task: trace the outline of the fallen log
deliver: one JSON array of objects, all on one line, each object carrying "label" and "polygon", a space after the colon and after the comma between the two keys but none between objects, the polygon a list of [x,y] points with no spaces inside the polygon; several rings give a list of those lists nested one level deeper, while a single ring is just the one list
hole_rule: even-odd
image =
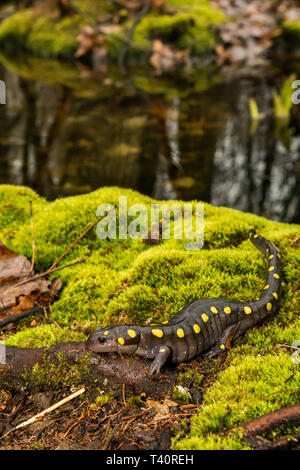
[{"label": "fallen log", "polygon": [[249,445],[253,447],[257,450],[269,450],[290,449],[299,445],[300,439],[300,435],[298,434],[294,436],[285,436],[276,441],[270,441],[261,436],[263,434],[271,431],[285,424],[291,425],[300,423],[300,403],[274,411],[270,413],[241,424],[226,431],[223,435],[227,435],[239,429],[243,429],[243,435]]},{"label": "fallen log", "polygon": [[88,356],[90,369],[91,382],[96,378],[104,379],[107,378],[110,383],[123,385],[134,394],[139,394],[143,392],[147,395],[157,399],[169,393],[171,393],[176,380],[176,369],[170,369],[158,375],[150,375],[150,362],[136,356],[121,356],[115,353],[94,354],[89,350],[84,342],[68,342],[56,344],[49,348],[21,348],[0,344],[0,378],[5,376],[6,380],[10,376],[16,377],[21,375],[23,370],[32,368],[36,364],[42,364],[49,360],[59,362],[62,353],[66,360],[72,365],[77,363],[84,357]]},{"label": "fallen log", "polygon": [[[261,416],[250,421],[239,425],[233,429],[242,428],[245,436],[252,436],[259,435],[274,429],[284,424],[295,424],[300,422],[300,404],[298,404],[277,410],[265,415]],[[233,431],[232,429],[228,431],[227,430],[226,434]]]},{"label": "fallen log", "polygon": [[285,436],[275,441],[271,441],[260,436],[253,437],[253,436],[247,438],[247,443],[256,450],[287,450],[296,447],[300,444],[300,433],[299,434]]}]

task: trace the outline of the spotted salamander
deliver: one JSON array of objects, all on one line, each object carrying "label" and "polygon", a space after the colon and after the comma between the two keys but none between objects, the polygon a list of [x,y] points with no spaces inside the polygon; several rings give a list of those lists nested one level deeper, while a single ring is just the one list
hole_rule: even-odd
[{"label": "spotted salamander", "polygon": [[151,365],[151,373],[158,373],[163,365],[167,362],[178,363],[188,361],[199,355],[213,357],[230,347],[231,341],[235,339],[264,319],[275,312],[279,305],[281,277],[280,262],[280,255],[277,249],[272,243],[261,236],[256,234],[255,230],[250,230],[249,234],[252,244],[267,256],[268,262],[268,271],[265,286],[259,298],[251,302],[227,300],[219,298],[204,298],[193,302],[182,309],[167,322],[153,326],[121,325],[96,328],[95,332],[88,338],[87,345],[93,352],[116,352],[134,354],[150,359],[154,359]]}]

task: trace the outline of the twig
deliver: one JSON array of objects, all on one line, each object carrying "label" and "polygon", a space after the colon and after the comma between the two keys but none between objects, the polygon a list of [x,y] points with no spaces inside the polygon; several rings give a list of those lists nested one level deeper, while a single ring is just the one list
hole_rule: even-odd
[{"label": "twig", "polygon": [[286,423],[291,424],[299,422],[300,418],[300,404],[296,404],[289,407],[280,409],[259,417],[252,420],[238,425],[226,431],[223,435],[227,435],[232,432],[239,429],[243,429],[244,437],[253,436],[258,435],[271,430]]},{"label": "twig", "polygon": [[126,416],[119,418],[123,421],[126,421],[131,420],[134,416],[134,419],[136,419],[140,417],[145,415],[145,414],[149,413],[152,408],[147,408],[149,409],[144,410],[141,412],[135,415],[132,415]]},{"label": "twig", "polygon": [[279,343],[274,346],[277,347],[275,346],[280,347],[284,347],[297,350],[300,349],[299,346],[294,346],[292,345],[282,344]]},{"label": "twig", "polygon": [[24,318],[36,313],[43,313],[44,311],[45,310],[49,308],[50,307],[35,307],[18,314],[14,315],[6,318],[0,321],[0,328],[1,328],[7,325],[7,324],[16,322],[23,318]]},{"label": "twig", "polygon": [[264,399],[272,395],[284,392],[296,392],[300,393],[300,389],[283,389],[279,390],[275,392],[273,392],[261,398]]},{"label": "twig", "polygon": [[11,289],[14,288],[18,287],[22,285],[26,284],[30,282],[36,281],[36,280],[58,271],[63,269],[80,263],[84,263],[86,261],[83,257],[82,259],[76,261],[60,267],[54,268],[56,269],[47,270],[46,272],[33,276],[32,278],[26,279],[20,282],[9,287],[6,292]]},{"label": "twig", "polygon": [[85,392],[85,388],[83,387],[67,397],[61,400],[55,404],[34,416],[22,423],[13,428],[3,435],[2,435],[0,439],[4,438],[6,436],[13,431],[31,424],[41,417],[54,410],[71,400]]},{"label": "twig", "polygon": [[126,43],[132,40],[135,29],[142,20],[148,13],[151,7],[152,0],[145,0],[143,7],[140,12],[135,19],[131,27],[128,32],[127,39],[128,41],[124,42],[123,45],[121,53],[119,57],[118,61],[120,68],[124,69],[124,64],[128,48]]},{"label": "twig", "polygon": [[53,269],[66,254],[83,238],[89,231],[105,217],[107,216],[107,214],[100,217],[94,222],[75,240],[67,249],[53,264],[49,269],[48,272],[53,270]]},{"label": "twig", "polygon": [[85,417],[85,413],[83,411],[81,415],[73,424],[72,424],[64,434],[63,437],[65,438],[72,429]]},{"label": "twig", "polygon": [[32,206],[32,201],[30,201],[30,212],[31,226],[32,244],[32,259],[30,273],[33,274],[34,272],[35,253],[35,248],[34,231],[33,213]]},{"label": "twig", "polygon": [[[57,271],[66,267],[69,267],[76,264],[80,263],[85,262],[85,259],[82,259],[73,263],[68,264],[58,268],[54,268],[64,256],[72,249],[74,245],[78,243],[86,234],[90,230],[105,217],[108,215],[104,213],[104,215],[100,217],[85,230],[69,247],[53,264],[48,270],[43,273],[37,275],[32,277],[33,278],[26,279],[20,282],[9,287],[6,291],[10,290],[11,289],[30,282],[40,278]],[[109,210],[108,213],[110,212]]]},{"label": "twig", "polygon": [[290,244],[291,248],[292,247],[298,243],[300,239],[300,236],[297,236]]},{"label": "twig", "polygon": [[123,402],[125,407],[127,407],[127,405],[125,397],[125,385],[123,382],[122,392]]}]

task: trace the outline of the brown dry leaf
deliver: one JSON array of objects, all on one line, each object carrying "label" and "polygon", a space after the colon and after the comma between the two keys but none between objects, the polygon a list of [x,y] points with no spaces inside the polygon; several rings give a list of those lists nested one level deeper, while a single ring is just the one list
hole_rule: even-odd
[{"label": "brown dry leaf", "polygon": [[16,256],[15,253],[10,250],[5,246],[1,240],[0,241],[0,259],[4,259],[9,258]]},{"label": "brown dry leaf", "polygon": [[81,30],[79,36],[78,34],[77,39],[80,44],[79,48],[78,49],[75,53],[75,58],[78,58],[83,56],[87,54],[93,47],[96,41],[97,37],[95,30],[92,27],[88,26],[84,26]]},{"label": "brown dry leaf", "polygon": [[154,40],[152,46],[153,53],[150,58],[150,62],[153,67],[160,72],[165,71],[171,70],[174,68],[187,63],[189,59],[189,51],[182,51],[168,45],[164,44],[159,40]]},{"label": "brown dry leaf", "polygon": [[17,255],[9,249],[0,241],[0,319],[21,313],[37,305],[44,306],[48,305],[53,299],[62,286],[61,280],[57,279],[52,282],[42,278],[33,281],[25,284],[14,287],[14,285],[26,279],[32,277],[30,261],[24,255]]},{"label": "brown dry leaf", "polygon": [[151,408],[155,408],[156,414],[154,418],[156,420],[162,419],[169,415],[170,413],[170,408],[178,405],[179,404],[169,399],[165,399],[163,403],[148,398],[146,401],[147,406]]},{"label": "brown dry leaf", "polygon": [[165,2],[165,0],[152,0],[152,8],[155,9],[160,9],[164,6]]},{"label": "brown dry leaf", "polygon": [[98,26],[97,29],[98,32],[106,35],[118,33],[120,30],[120,26],[115,24],[107,23],[105,23]]}]

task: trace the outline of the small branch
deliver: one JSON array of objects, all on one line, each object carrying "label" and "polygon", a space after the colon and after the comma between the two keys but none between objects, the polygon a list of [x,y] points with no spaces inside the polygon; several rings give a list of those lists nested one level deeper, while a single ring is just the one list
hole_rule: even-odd
[{"label": "small branch", "polygon": [[18,314],[14,315],[6,318],[0,321],[0,328],[2,328],[7,325],[18,321],[21,319],[29,316],[36,313],[42,313],[47,309],[50,307],[35,307]]},{"label": "small branch", "polygon": [[283,347],[297,350],[300,349],[299,347],[291,345],[283,344],[279,344],[279,343],[274,346],[276,347]]},{"label": "small branch", "polygon": [[282,425],[287,423],[290,424],[296,423],[300,421],[300,403],[289,407],[283,408],[262,416],[256,418],[251,421],[239,424],[239,425],[226,431],[224,435],[227,435],[235,430],[239,429],[243,429],[245,437],[251,436],[255,436],[269,431]]},{"label": "small branch", "polygon": [[16,284],[9,287],[6,292],[9,290],[20,286],[37,280],[48,275],[63,269],[80,263],[84,263],[86,261],[83,257],[82,259],[76,261],[60,267],[58,267],[54,269],[48,270],[45,272],[37,275],[31,278],[27,279],[24,280]]},{"label": "small branch", "polygon": [[248,444],[256,450],[272,450],[291,449],[299,445],[300,439],[300,433],[295,435],[291,435],[285,436],[276,441],[271,441],[260,436],[251,436],[246,439]]},{"label": "small branch", "polygon": [[124,406],[127,407],[127,405],[125,397],[125,384],[123,384],[122,389],[122,395]]},{"label": "small branch", "polygon": [[[170,394],[173,389],[176,379],[177,374],[176,370],[166,370],[161,373],[154,376],[149,375],[151,362],[147,360],[136,356],[129,356],[123,359],[118,355],[114,353],[93,354],[87,347],[86,342],[75,342],[73,341],[65,343],[57,343],[50,347],[32,348],[20,348],[13,346],[8,346],[0,343],[0,374],[1,372],[1,364],[5,369],[5,379],[9,383],[13,380],[22,380],[22,374],[25,368],[28,371],[33,368],[35,364],[45,365],[50,362],[60,363],[62,354],[67,362],[72,365],[81,361],[84,357],[89,360],[90,380],[93,378],[103,380],[108,379],[111,386],[116,386],[119,392],[123,404],[122,394],[126,392],[136,395],[143,393],[150,396],[155,400]],[[0,378],[1,386],[2,382]]]},{"label": "small branch", "polygon": [[283,389],[276,391],[269,394],[263,397],[262,399],[264,399],[268,397],[279,393],[286,392],[296,392],[300,393],[300,389]]},{"label": "small branch", "polygon": [[81,388],[72,394],[58,402],[52,406],[39,413],[26,421],[18,425],[14,428],[10,430],[1,437],[1,439],[3,438],[13,431],[26,426],[34,422],[41,417],[42,417],[48,413],[51,412],[64,404],[85,392],[85,388]]},{"label": "small branch", "polygon": [[32,259],[30,273],[33,274],[34,272],[35,253],[35,248],[34,231],[33,213],[32,206],[32,201],[30,201],[30,212],[31,226],[32,244]]},{"label": "small branch", "polygon": [[299,240],[300,240],[300,236],[298,236],[290,243],[290,247],[292,247],[298,244]]},{"label": "small branch", "polygon": [[53,269],[66,254],[83,238],[89,231],[105,217],[106,217],[107,214],[100,217],[85,230],[69,247],[53,264],[49,269],[48,272],[53,270]]},{"label": "small branch", "polygon": [[128,48],[127,43],[132,41],[133,35],[135,30],[138,25],[148,13],[151,7],[152,0],[145,0],[143,7],[140,12],[135,19],[130,29],[129,29],[126,42],[124,42],[118,61],[121,68],[123,68]]}]

